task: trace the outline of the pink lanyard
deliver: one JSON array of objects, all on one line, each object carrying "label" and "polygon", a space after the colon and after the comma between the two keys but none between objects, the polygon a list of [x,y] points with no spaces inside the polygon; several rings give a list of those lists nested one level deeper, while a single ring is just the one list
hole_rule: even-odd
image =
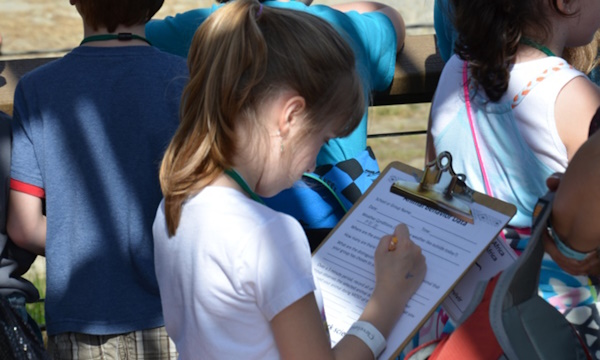
[{"label": "pink lanyard", "polygon": [[[483,178],[484,182],[485,190],[489,196],[493,197],[493,193],[491,189],[480,151],[474,124],[471,105],[470,101],[468,85],[467,66],[467,61],[464,61],[463,70],[463,83],[465,102],[467,110],[467,113],[472,134],[475,148],[477,155]],[[507,240],[504,232],[500,232],[499,236],[506,242]]]},{"label": "pink lanyard", "polygon": [[472,110],[470,101],[468,85],[467,67],[467,61],[463,61],[463,82],[464,94],[465,102],[467,110],[467,114],[469,121],[474,142],[474,144],[477,155],[483,178],[486,191],[488,195],[493,197],[493,195],[485,169],[482,159],[480,150],[475,129],[475,125],[473,119]]}]

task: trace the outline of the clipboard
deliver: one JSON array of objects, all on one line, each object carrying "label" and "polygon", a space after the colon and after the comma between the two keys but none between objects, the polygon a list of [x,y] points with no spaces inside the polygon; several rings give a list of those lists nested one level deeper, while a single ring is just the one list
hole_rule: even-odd
[{"label": "clipboard", "polygon": [[[450,153],[446,151],[439,154],[439,156],[431,162],[425,165],[423,173],[419,182],[415,182],[398,180],[392,186],[390,190],[392,192],[419,202],[470,223],[474,222],[473,216],[469,204],[473,202],[474,191],[465,184],[465,175],[455,173],[452,166],[452,157]],[[444,180],[442,175],[447,175]]]},{"label": "clipboard", "polygon": [[465,176],[454,172],[451,153],[445,152],[420,170],[399,162],[390,163],[371,186],[348,212],[313,253],[313,273],[323,300],[332,347],[336,344],[361,314],[374,288],[374,267],[373,254],[381,236],[392,233],[397,224],[404,223],[408,226],[412,240],[421,246],[428,268],[423,284],[410,299],[403,314],[388,338],[387,347],[379,359],[391,359],[397,357],[425,322],[504,227],[517,211],[515,206],[470,189],[465,183]]}]

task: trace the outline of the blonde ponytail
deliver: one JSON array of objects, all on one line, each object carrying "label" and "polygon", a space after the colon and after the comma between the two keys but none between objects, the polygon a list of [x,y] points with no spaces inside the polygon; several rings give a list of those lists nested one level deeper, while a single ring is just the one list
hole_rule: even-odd
[{"label": "blonde ponytail", "polygon": [[325,119],[337,121],[340,135],[345,135],[357,126],[365,109],[361,85],[356,71],[353,53],[350,47],[329,24],[310,14],[291,10],[263,7],[257,0],[237,0],[227,4],[206,19],[194,36],[188,59],[190,81],[184,91],[181,107],[181,123],[164,156],[160,171],[160,181],[165,200],[165,213],[169,234],[174,235],[178,226],[184,201],[211,183],[226,169],[231,167],[234,156],[238,151],[240,129],[257,129],[262,125],[255,114],[261,103],[283,89],[293,89],[306,99],[308,132],[317,130]]}]

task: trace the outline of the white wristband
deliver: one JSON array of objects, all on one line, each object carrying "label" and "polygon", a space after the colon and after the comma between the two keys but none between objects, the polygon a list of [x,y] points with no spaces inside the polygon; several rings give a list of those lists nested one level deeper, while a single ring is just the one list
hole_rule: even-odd
[{"label": "white wristband", "polygon": [[365,321],[356,321],[350,328],[345,335],[352,335],[357,337],[361,340],[370,348],[374,355],[376,360],[386,347],[386,341],[384,337],[377,328],[370,323]]}]

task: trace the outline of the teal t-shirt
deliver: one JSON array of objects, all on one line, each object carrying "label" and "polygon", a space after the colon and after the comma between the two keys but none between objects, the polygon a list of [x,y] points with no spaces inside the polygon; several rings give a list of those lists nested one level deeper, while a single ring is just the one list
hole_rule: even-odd
[{"label": "teal t-shirt", "polygon": [[[391,85],[395,69],[397,36],[392,23],[386,15],[376,12],[360,14],[354,11],[344,13],[323,5],[315,5],[307,6],[301,2],[265,1],[264,5],[273,7],[284,8],[308,12],[325,20],[331,24],[345,37],[352,47],[356,55],[358,69],[365,88],[365,93],[368,99],[371,91],[383,91]],[[146,26],[146,36],[155,46],[164,51],[186,57],[194,34],[200,25],[210,14],[218,9],[222,5],[214,5],[210,8],[195,9],[160,20],[152,20]],[[317,165],[336,164],[341,161],[354,158],[366,149],[367,129],[367,107],[365,111],[362,121],[355,131],[347,137],[334,139],[322,147],[317,159]]]}]

